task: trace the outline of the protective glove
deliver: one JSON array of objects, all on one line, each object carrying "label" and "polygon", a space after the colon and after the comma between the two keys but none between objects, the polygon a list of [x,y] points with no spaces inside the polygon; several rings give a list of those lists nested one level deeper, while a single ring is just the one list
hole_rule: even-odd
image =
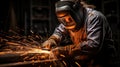
[{"label": "protective glove", "polygon": [[57,45],[54,39],[50,39],[46,40],[42,45],[42,48],[45,49],[49,50],[56,46],[57,46]]},{"label": "protective glove", "polygon": [[57,47],[51,50],[56,57],[60,59],[70,57],[74,57],[78,55],[80,55],[81,48],[80,45],[70,45],[62,47]]}]

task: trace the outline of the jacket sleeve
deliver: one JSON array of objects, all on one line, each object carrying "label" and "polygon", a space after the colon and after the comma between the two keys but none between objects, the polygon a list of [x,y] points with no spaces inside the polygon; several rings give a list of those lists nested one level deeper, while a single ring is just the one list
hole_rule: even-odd
[{"label": "jacket sleeve", "polygon": [[[58,44],[60,43],[63,38],[64,40],[65,35],[67,34],[67,30],[65,28],[63,24],[61,24],[57,27],[56,27],[54,32],[50,38],[48,39],[52,38],[56,41],[57,45]],[[53,37],[54,37],[55,38],[53,38]]]},{"label": "jacket sleeve", "polygon": [[81,55],[85,55],[89,57],[92,57],[96,54],[101,50],[103,41],[104,39],[105,31],[103,25],[103,23],[106,23],[105,17],[100,13],[95,13],[97,14],[90,14],[88,17],[86,24],[86,30],[87,36],[87,40],[82,42],[80,45],[81,45],[81,53],[80,51]]}]

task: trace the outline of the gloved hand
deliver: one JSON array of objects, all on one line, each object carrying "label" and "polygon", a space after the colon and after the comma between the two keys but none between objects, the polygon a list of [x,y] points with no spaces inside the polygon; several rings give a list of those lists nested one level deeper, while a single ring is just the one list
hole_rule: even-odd
[{"label": "gloved hand", "polygon": [[57,47],[51,50],[53,53],[57,58],[61,58],[62,60],[62,58],[73,57],[79,55],[81,50],[80,45],[69,45],[67,46],[61,47]]},{"label": "gloved hand", "polygon": [[50,39],[46,40],[42,45],[42,48],[45,49],[49,50],[53,47],[57,46],[56,42],[54,41],[56,40]]}]

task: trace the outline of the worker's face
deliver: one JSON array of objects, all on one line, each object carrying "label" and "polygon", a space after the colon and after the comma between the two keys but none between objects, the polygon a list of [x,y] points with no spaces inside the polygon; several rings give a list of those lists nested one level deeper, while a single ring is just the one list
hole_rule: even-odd
[{"label": "worker's face", "polygon": [[57,16],[59,21],[64,25],[65,25],[65,28],[68,29],[74,29],[76,25],[76,23],[69,13],[58,13]]}]

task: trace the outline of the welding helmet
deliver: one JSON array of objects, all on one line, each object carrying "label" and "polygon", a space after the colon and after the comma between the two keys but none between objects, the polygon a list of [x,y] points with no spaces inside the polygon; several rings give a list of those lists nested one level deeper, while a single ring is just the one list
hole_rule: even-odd
[{"label": "welding helmet", "polygon": [[56,14],[59,21],[61,23],[65,26],[66,29],[74,29],[79,27],[82,22],[81,19],[82,18],[79,10],[81,8],[80,1],[78,0],[61,0],[57,2],[55,6],[56,8]]}]

